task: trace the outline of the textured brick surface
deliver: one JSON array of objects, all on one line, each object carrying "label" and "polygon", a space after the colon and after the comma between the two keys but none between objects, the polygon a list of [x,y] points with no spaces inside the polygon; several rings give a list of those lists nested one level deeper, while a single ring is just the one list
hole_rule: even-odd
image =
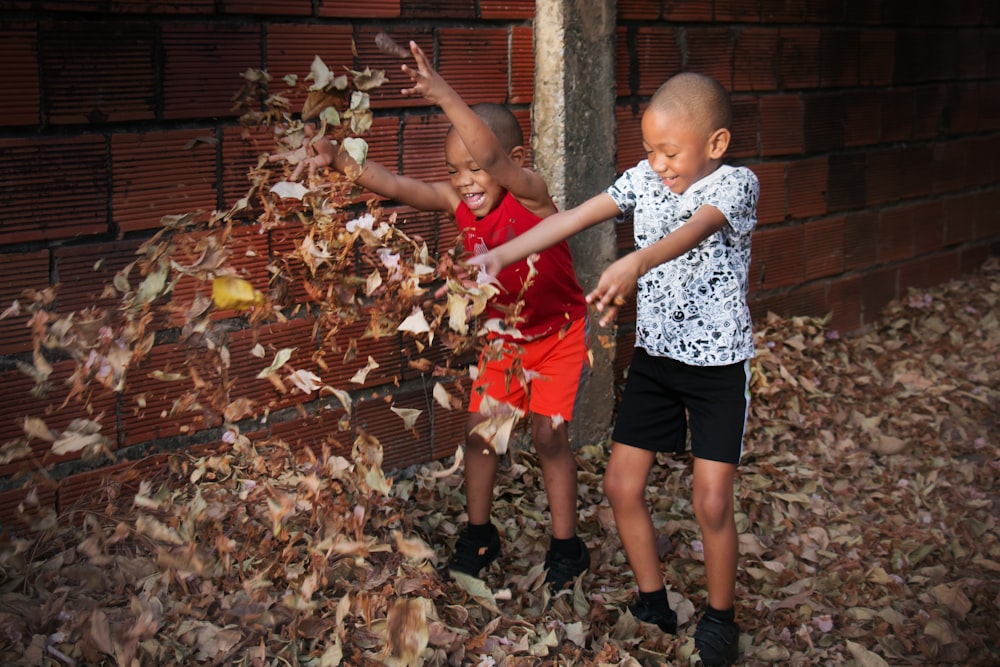
[{"label": "textured brick surface", "polygon": [[9,92],[0,97],[0,126],[34,125],[39,123],[40,90],[38,76],[38,60],[37,25],[33,23],[0,23],[0,60],[4,65],[0,70],[0,89]]},{"label": "textured brick surface", "polygon": [[240,75],[248,68],[262,68],[260,28],[252,26],[222,24],[209,26],[180,24],[168,24],[163,27],[162,43],[164,63],[163,79],[164,117],[171,119],[218,117],[231,117],[235,115],[232,109],[232,98],[244,82]]},{"label": "textured brick surface", "polygon": [[802,153],[803,145],[803,106],[801,97],[797,95],[761,97],[759,110],[760,118],[761,156],[771,156]]},{"label": "textured brick surface", "polygon": [[[0,139],[0,152],[5,158],[0,169],[0,199],[3,203],[0,213],[0,244],[10,244],[46,240],[61,240],[79,236],[104,234],[109,232],[106,186],[108,175],[105,139],[100,136],[89,135],[80,137],[50,137],[34,139]],[[39,191],[37,183],[44,183],[46,189]]]},{"label": "textured brick surface", "polygon": [[[28,303],[24,294],[24,290],[43,290],[50,285],[49,270],[50,252],[46,250],[23,253],[3,253],[0,265],[0,305],[5,311],[15,300],[22,301],[26,307]],[[27,312],[22,316],[8,316],[0,321],[0,354],[18,354],[32,350],[31,334],[27,324]]]},{"label": "textured brick surface", "polygon": [[802,227],[784,227],[775,229],[767,228],[754,232],[750,276],[750,289],[770,289],[797,284],[803,280],[804,274],[803,231]]},{"label": "textured brick surface", "polygon": [[776,29],[762,29],[748,28],[740,31],[736,39],[734,58],[733,91],[755,91],[770,92],[775,90],[777,86],[776,74],[777,70],[777,52],[774,47],[778,34]]},{"label": "textured brick surface", "polygon": [[39,30],[40,63],[44,77],[45,116],[49,122],[57,124],[89,124],[98,125],[109,122],[136,120],[152,120],[155,116],[156,74],[154,63],[155,38],[154,27],[148,23],[95,23],[75,22],[41,23]]},{"label": "textured brick surface", "polygon": [[[216,139],[212,130],[181,130],[175,131],[113,135],[111,142],[113,197],[112,202],[114,223],[123,231],[159,229],[161,217],[202,210],[210,211],[216,207]],[[150,155],[157,155],[156,162],[149,159]]]}]

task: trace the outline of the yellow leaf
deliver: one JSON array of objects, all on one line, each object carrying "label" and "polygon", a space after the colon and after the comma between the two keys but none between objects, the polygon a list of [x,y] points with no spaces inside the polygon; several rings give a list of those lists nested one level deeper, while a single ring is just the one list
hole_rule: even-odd
[{"label": "yellow leaf", "polygon": [[245,280],[232,276],[220,276],[213,279],[212,292],[212,298],[217,308],[225,310],[240,310],[261,304],[265,301],[263,294],[253,288],[252,284]]}]

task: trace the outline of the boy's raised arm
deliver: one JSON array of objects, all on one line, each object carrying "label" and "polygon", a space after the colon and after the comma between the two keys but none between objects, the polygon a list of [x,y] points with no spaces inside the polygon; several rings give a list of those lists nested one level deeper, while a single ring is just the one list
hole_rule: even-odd
[{"label": "boy's raised arm", "polygon": [[546,218],[530,229],[503,244],[467,261],[481,265],[488,275],[495,276],[505,267],[564,240],[589,227],[618,216],[621,212],[614,200],[604,192],[573,208],[556,213]]},{"label": "boy's raised arm", "polygon": [[410,49],[417,63],[417,70],[404,64],[403,69],[411,78],[414,86],[401,90],[403,96],[420,95],[441,108],[446,114],[476,163],[503,187],[509,191],[530,209],[547,214],[555,210],[551,203],[547,186],[541,176],[517,163],[508,154],[494,133],[437,71],[432,68],[425,54],[415,42],[410,41]]}]

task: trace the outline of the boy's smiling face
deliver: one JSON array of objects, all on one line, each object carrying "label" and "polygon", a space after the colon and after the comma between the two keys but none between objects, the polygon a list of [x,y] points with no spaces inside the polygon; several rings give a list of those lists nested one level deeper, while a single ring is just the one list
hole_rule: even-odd
[{"label": "boy's smiling face", "polygon": [[457,132],[452,131],[447,134],[445,141],[445,159],[451,184],[468,207],[477,218],[482,218],[499,206],[507,192],[474,160]]},{"label": "boy's smiling face", "polygon": [[729,132],[723,128],[707,134],[701,123],[687,114],[676,111],[649,109],[643,115],[641,125],[644,149],[651,167],[660,177],[664,185],[676,194],[683,194],[690,186],[714,171],[728,146]]}]

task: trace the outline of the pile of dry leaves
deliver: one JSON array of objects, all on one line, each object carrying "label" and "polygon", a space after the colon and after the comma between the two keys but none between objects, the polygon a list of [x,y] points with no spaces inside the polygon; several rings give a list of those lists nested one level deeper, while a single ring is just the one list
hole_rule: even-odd
[{"label": "pile of dry leaves", "polygon": [[[690,623],[705,600],[699,537],[690,506],[688,461],[663,458],[649,483],[655,521],[662,534],[663,570],[682,625],[679,637],[666,636],[623,612],[633,586],[600,485],[609,443],[599,441],[579,448],[582,534],[593,554],[593,568],[574,587],[553,597],[542,584],[547,520],[539,469],[529,450],[512,450],[499,483],[495,519],[506,537],[503,557],[479,580],[450,581],[439,574],[462,518],[461,474],[436,463],[384,477],[379,443],[361,434],[351,460],[320,453],[296,462],[284,442],[251,442],[241,435],[209,457],[178,456],[156,478],[111,480],[87,505],[56,519],[25,505],[39,532],[27,537],[6,536],[0,544],[0,656],[4,664],[61,665],[695,665]],[[738,606],[745,665],[994,665],[1000,662],[1000,499],[997,494],[1000,461],[1000,262],[991,259],[975,277],[912,293],[860,336],[839,337],[816,319],[771,317],[759,324],[748,448],[737,489],[742,550]]]}]

